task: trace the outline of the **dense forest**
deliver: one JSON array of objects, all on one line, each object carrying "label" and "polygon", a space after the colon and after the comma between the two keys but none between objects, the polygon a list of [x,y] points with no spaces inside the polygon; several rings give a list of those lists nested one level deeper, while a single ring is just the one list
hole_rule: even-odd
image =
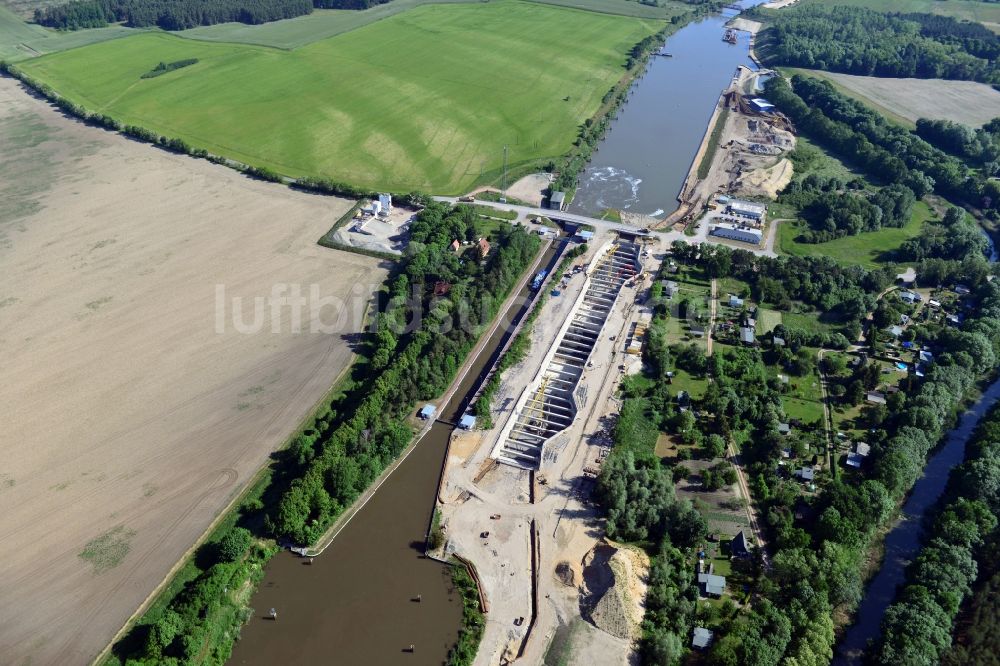
[{"label": "dense forest", "polygon": [[[805,504],[795,481],[780,473],[781,450],[790,442],[777,428],[784,418],[780,383],[768,374],[764,355],[772,355],[796,377],[815,373],[815,341],[809,332],[779,327],[788,344],[782,349],[722,348],[710,358],[683,345],[666,346],[656,333],[658,322],[672,314],[654,299],[654,317],[645,354],[647,374],[623,382],[624,405],[614,432],[616,444],[598,482],[598,498],[608,518],[608,532],[613,538],[651,542],[654,555],[642,649],[648,663],[671,664],[682,658],[695,615],[721,630],[706,660],[710,665],[829,663],[834,643],[833,614],[852,611],[862,596],[862,564],[867,548],[921,472],[926,456],[952,422],[954,414],[983,370],[993,368],[1000,349],[1000,290],[986,280],[985,260],[973,257],[956,263],[935,259],[936,267],[921,265],[920,270],[946,282],[963,280],[975,288],[978,307],[961,329],[923,324],[915,330],[921,344],[933,344],[940,352],[922,382],[913,381],[890,404],[866,415],[872,429],[870,463],[851,482],[836,477]],[[728,441],[740,449],[773,554],[770,573],[756,559],[751,563],[755,584],[753,607],[740,614],[731,604],[698,612],[690,568],[691,548],[701,540],[705,527],[673,494],[672,480],[685,474],[683,466],[665,467],[650,453],[659,431],[666,431],[716,457]],[[724,275],[747,281],[756,300],[774,307],[781,298],[838,310],[838,315],[854,321],[874,307],[874,295],[893,281],[889,272],[840,267],[824,258],[760,257],[745,251],[674,244],[671,255],[679,264],[697,267],[705,277]],[[677,409],[665,374],[674,367],[711,380],[704,396],[691,404],[701,416]],[[878,367],[860,366],[836,381],[846,386],[840,400],[856,402]]]},{"label": "dense forest", "polygon": [[[460,255],[449,248],[453,239],[470,240],[483,232],[476,228],[481,222],[475,211],[430,202],[411,225],[412,239],[406,254],[390,280],[375,330],[347,388],[316,413],[311,423],[279,455],[268,484],[241,504],[239,524],[201,548],[193,564],[196,572],[183,578],[181,590],[163,607],[149,613],[114,646],[111,663],[139,665],[189,663],[193,656],[203,664],[224,664],[247,616],[242,596],[231,593],[259,581],[265,561],[277,550],[272,537],[306,543],[316,538],[368,486],[411,440],[413,433],[407,422],[416,400],[441,394],[482,331],[539,249],[540,238],[520,226],[500,225],[489,231],[493,250],[487,259],[480,261],[474,249]],[[442,279],[452,285],[447,297],[433,297],[433,285]],[[468,636],[457,648],[468,652]]]},{"label": "dense forest", "polygon": [[971,169],[960,159],[946,153],[904,128],[891,124],[877,112],[835,90],[830,83],[813,78],[796,75],[792,79],[792,86],[783,78],[777,77],[767,82],[766,91],[768,98],[796,124],[798,130],[825,148],[859,166],[877,182],[905,185],[919,198],[932,191],[948,198],[982,208],[987,216],[997,218],[1000,201],[1000,182],[986,178],[978,171]]},{"label": "dense forest", "polygon": [[978,23],[961,22],[949,17],[926,14],[887,14],[863,8],[808,6],[791,11],[768,14],[768,25],[759,38],[759,52],[769,65],[793,66],[871,76],[957,79],[996,83],[1000,82],[996,59],[1000,52],[1000,38]]},{"label": "dense forest", "polygon": [[257,24],[300,16],[312,12],[313,8],[348,9],[366,9],[390,0],[72,0],[65,4],[40,7],[35,10],[34,20],[39,24],[62,30],[102,27],[114,22],[121,22],[131,27],[145,27],[156,26],[166,30],[180,30],[198,26],[227,22]]}]

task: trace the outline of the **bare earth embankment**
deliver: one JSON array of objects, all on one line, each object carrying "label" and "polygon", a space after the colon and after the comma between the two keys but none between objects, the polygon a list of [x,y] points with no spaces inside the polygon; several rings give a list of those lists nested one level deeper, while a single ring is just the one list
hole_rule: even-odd
[{"label": "bare earth embankment", "polygon": [[[0,438],[0,662],[7,664],[84,664],[98,652],[323,395],[352,358],[345,336],[359,329],[367,299],[386,274],[376,260],[322,248],[314,243],[351,204],[342,200],[295,193],[283,187],[251,181],[227,169],[167,153],[67,120],[5,79],[0,79],[0,256],[4,279],[0,285],[0,399],[4,415]],[[346,299],[353,309],[337,333],[309,332],[313,316],[336,324],[335,306],[303,311],[302,333],[293,334],[289,307],[281,311],[279,332],[272,333],[269,309],[261,333],[250,335],[235,331],[231,302],[218,333],[216,285],[225,285],[227,297],[244,296],[244,322],[253,323],[253,297],[267,297],[279,283],[318,286],[321,297]]]}]

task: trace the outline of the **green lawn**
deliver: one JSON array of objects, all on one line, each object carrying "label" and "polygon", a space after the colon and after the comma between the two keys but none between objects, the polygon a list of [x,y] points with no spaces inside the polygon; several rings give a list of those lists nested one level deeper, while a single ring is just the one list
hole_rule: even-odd
[{"label": "green lawn", "polygon": [[686,391],[693,400],[701,399],[707,390],[708,382],[708,378],[697,378],[693,377],[687,372],[677,368],[671,383],[671,390],[675,395],[680,391]]},{"label": "green lawn", "polygon": [[801,376],[789,375],[787,370],[774,366],[769,366],[769,375],[773,377],[783,374],[788,377],[787,391],[782,396],[782,403],[786,416],[790,419],[798,419],[807,424],[822,419],[823,415],[822,400],[822,393],[818,376],[811,374]]},{"label": "green lawn", "polygon": [[779,311],[759,307],[757,311],[757,333],[760,335],[768,333],[782,323],[782,313]]},{"label": "green lawn", "polygon": [[844,264],[855,264],[870,268],[886,262],[884,254],[899,247],[903,241],[920,234],[925,222],[936,217],[929,206],[921,201],[914,206],[913,213],[909,222],[902,228],[886,228],[878,231],[849,236],[818,244],[799,243],[795,239],[802,229],[797,225],[805,223],[781,222],[778,231],[778,241],[781,252],[798,256],[822,255],[831,257]]},{"label": "green lawn", "polygon": [[[570,149],[580,124],[597,110],[603,96],[622,75],[627,52],[634,44],[663,26],[663,22],[566,9],[536,3],[507,0],[491,3],[427,5],[290,52],[262,47],[197,41],[160,33],[146,33],[27,61],[22,66],[26,72],[92,111],[102,111],[127,123],[138,124],[220,154],[292,176],[319,175],[373,188],[459,193],[495,173],[502,165],[503,145],[509,145],[511,167],[564,154]],[[150,80],[139,77],[161,61],[169,62],[198,57],[199,63]]]},{"label": "green lawn", "polygon": [[813,333],[833,332],[838,330],[838,325],[829,323],[820,320],[820,313],[816,312],[781,312],[782,322],[786,327],[803,330]]}]

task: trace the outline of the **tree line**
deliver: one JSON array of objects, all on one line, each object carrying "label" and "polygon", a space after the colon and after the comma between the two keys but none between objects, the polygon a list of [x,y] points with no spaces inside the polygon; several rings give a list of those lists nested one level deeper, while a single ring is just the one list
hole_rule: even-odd
[{"label": "tree line", "polygon": [[140,78],[146,79],[151,78],[155,78],[171,71],[193,65],[200,61],[196,58],[186,59],[169,63],[161,61],[151,70],[143,74]]},{"label": "tree line", "polygon": [[41,25],[62,30],[104,27],[110,23],[120,22],[130,27],[159,27],[165,30],[182,30],[198,26],[229,22],[257,24],[286,19],[311,13],[314,8],[361,10],[386,3],[390,0],[72,0],[68,3],[35,8],[34,21]]},{"label": "tree line", "polygon": [[932,145],[944,151],[961,158],[977,167],[981,168],[985,176],[992,177],[1000,176],[1000,118],[995,118],[980,128],[974,129],[960,123],[948,120],[930,120],[922,117],[916,121],[916,134]]},{"label": "tree line", "polygon": [[1000,74],[996,62],[1000,49],[1000,38],[978,23],[961,22],[953,18],[926,14],[888,14],[860,7],[835,7],[808,6],[767,15],[768,26],[760,34],[761,53],[767,64],[800,67],[868,76],[958,79],[1000,84]]},{"label": "tree line", "polygon": [[36,8],[34,15],[35,22],[48,27],[63,30],[103,27],[114,22],[120,22],[131,27],[147,27],[156,26],[166,30],[181,30],[198,26],[229,22],[256,24],[285,19],[311,13],[313,6],[312,0],[73,0],[69,3]]},{"label": "tree line", "polygon": [[920,235],[907,239],[896,252],[897,259],[903,261],[920,261],[932,258],[960,260],[966,257],[984,257],[989,250],[989,243],[974,220],[962,209],[955,207],[948,207],[940,223],[926,222]]},{"label": "tree line", "polygon": [[595,497],[605,516],[608,537],[616,540],[649,542],[653,551],[642,630],[641,651],[646,664],[673,664],[685,653],[688,636],[693,626],[698,596],[691,561],[693,549],[706,535],[707,525],[698,511],[687,501],[680,501],[675,497],[671,472],[661,464],[654,451],[663,412],[657,413],[655,404],[663,402],[665,384],[660,384],[659,397],[647,396],[642,390],[631,393],[624,402],[613,431],[614,447],[605,461],[597,482]]},{"label": "tree line", "polygon": [[904,128],[890,124],[881,114],[836,91],[830,83],[813,78],[795,75],[790,82],[777,76],[767,82],[766,91],[768,98],[795,123],[798,129],[825,148],[862,168],[876,181],[907,186],[918,199],[931,192],[984,209],[988,216],[997,217],[1000,204],[1000,183],[970,168],[960,159],[947,154]]}]

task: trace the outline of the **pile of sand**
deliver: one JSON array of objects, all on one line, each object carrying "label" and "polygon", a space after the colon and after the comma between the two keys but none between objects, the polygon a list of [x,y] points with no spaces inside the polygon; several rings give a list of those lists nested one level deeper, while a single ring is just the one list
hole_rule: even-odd
[{"label": "pile of sand", "polygon": [[628,602],[624,598],[623,592],[619,586],[615,585],[610,588],[600,599],[591,613],[591,619],[597,627],[612,635],[625,640],[632,640],[637,627],[631,622],[628,613]]},{"label": "pile of sand", "polygon": [[734,18],[726,25],[734,30],[745,31],[755,35],[761,28],[763,24],[759,22],[741,18]]},{"label": "pile of sand", "polygon": [[778,193],[791,182],[793,175],[793,165],[789,159],[783,158],[771,167],[756,169],[744,173],[737,182],[738,189],[740,196],[765,196],[771,199],[775,199]]},{"label": "pile of sand", "polygon": [[[585,597],[589,594],[592,606],[589,611],[589,618],[596,626],[609,634],[625,640],[637,640],[640,636],[640,627],[644,612],[644,605],[649,567],[648,557],[642,551],[628,547],[613,548],[606,545],[599,545],[584,558],[586,570],[584,587],[581,591]],[[587,585],[588,581],[592,583],[599,580],[605,583],[594,588]],[[609,550],[614,553],[608,557]]]}]

